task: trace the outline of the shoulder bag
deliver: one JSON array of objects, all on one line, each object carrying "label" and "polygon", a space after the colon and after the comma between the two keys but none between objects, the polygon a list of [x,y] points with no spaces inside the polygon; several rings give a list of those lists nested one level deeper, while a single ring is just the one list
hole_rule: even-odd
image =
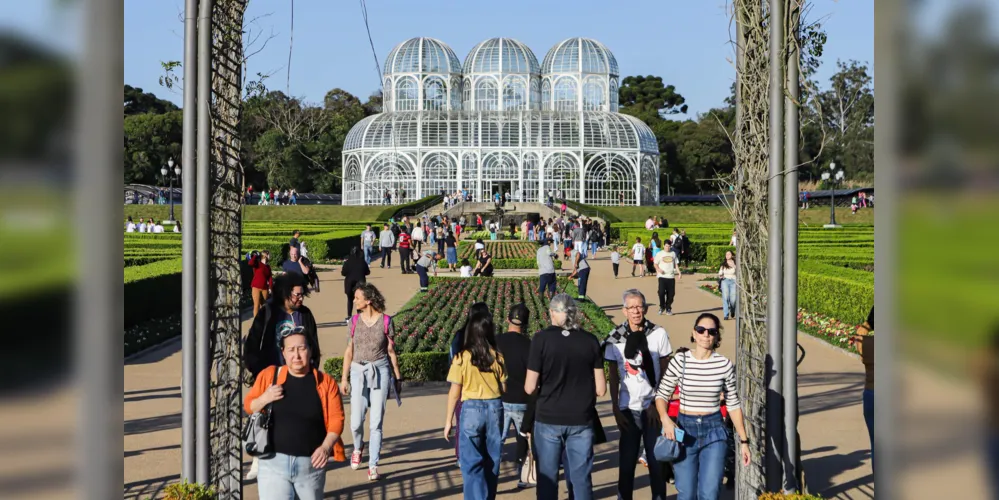
[{"label": "shoulder bag", "polygon": [[[660,435],[657,439],[654,448],[654,454],[657,461],[661,463],[670,463],[674,462],[680,457],[681,449],[681,443],[673,439],[669,439],[664,435]],[[678,383],[678,387],[682,382],[685,377],[686,357],[687,353],[683,353],[684,357],[683,366],[681,377]]]},{"label": "shoulder bag", "polygon": [[[267,457],[273,454],[272,427],[271,403],[257,412],[252,414],[243,430],[242,437],[244,448],[248,455],[256,457]],[[273,380],[272,385],[276,384],[281,367],[276,367]]]}]

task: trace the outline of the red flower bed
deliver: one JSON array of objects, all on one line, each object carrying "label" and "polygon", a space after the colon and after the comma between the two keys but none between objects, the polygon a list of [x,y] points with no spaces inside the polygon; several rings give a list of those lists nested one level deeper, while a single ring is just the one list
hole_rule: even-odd
[{"label": "red flower bed", "polygon": [[[395,317],[396,341],[402,353],[438,351],[448,352],[454,334],[466,319],[469,307],[476,302],[485,302],[494,314],[494,321],[499,331],[505,328],[507,311],[516,303],[524,302],[531,313],[530,323],[526,331],[530,335],[550,324],[548,314],[548,299],[536,293],[539,282],[537,277],[525,278],[433,278],[430,290],[419,296],[419,300],[407,307]],[[615,326],[604,312],[590,303],[581,303],[581,308],[584,313],[583,328],[602,338]],[[558,286],[571,295],[578,293],[574,283],[559,279]]]},{"label": "red flower bed", "polygon": [[[495,259],[534,259],[536,256],[538,245],[532,242],[498,242],[484,241],[487,252]],[[474,258],[474,242],[467,245],[463,244],[459,252],[459,258]]]}]

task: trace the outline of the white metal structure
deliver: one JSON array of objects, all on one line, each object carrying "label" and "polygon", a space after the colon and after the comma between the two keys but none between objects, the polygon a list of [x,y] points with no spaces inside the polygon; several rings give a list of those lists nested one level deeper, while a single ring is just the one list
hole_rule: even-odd
[{"label": "white metal structure", "polygon": [[612,53],[598,41],[575,37],[553,46],[540,66],[528,46],[508,38],[493,38],[480,43],[470,51],[462,68],[450,47],[435,39],[414,38],[397,45],[388,56],[384,76],[384,112],[359,121],[347,135],[343,150],[343,205],[384,204],[387,192],[395,202],[409,201],[433,194],[467,189],[475,201],[489,201],[495,193],[510,194],[516,201],[545,202],[549,190],[560,191],[566,199],[597,205],[653,205],[658,203],[659,155],[656,139],[649,127],[634,117],[617,113],[619,69]]}]

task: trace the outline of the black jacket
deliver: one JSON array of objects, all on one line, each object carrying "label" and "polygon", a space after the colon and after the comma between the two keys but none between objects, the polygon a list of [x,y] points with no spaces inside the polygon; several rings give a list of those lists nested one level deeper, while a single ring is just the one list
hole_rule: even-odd
[{"label": "black jacket", "polygon": [[365,282],[367,277],[370,273],[370,269],[366,261],[361,257],[348,257],[341,269],[341,274],[344,278],[345,293],[350,294],[353,288],[356,284]]},{"label": "black jacket", "polygon": [[[252,324],[243,345],[243,358],[246,369],[252,374],[254,379],[258,373],[268,366],[275,365],[279,366],[283,364],[280,353],[277,347],[276,330],[278,319],[281,315],[277,313],[280,306],[268,300],[259,311]],[[303,305],[298,310],[302,318],[302,324],[310,346],[312,366],[321,370],[321,355],[319,347],[316,321],[310,309]]]}]

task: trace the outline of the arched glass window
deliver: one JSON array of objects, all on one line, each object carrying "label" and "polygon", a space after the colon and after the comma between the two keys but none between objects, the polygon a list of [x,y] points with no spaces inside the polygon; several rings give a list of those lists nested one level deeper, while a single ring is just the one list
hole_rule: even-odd
[{"label": "arched glass window", "polygon": [[467,110],[472,109],[472,98],[471,96],[473,87],[470,78],[465,78],[462,85],[462,103],[463,109]]},{"label": "arched glass window", "polygon": [[397,80],[395,90],[396,100],[395,111],[414,111],[418,110],[418,99],[419,93],[416,79],[412,77],[403,77]]},{"label": "arched glass window", "polygon": [[457,110],[461,109],[461,100],[462,96],[461,91],[462,88],[460,79],[452,77],[449,90],[450,98],[450,110]]},{"label": "arched glass window", "polygon": [[393,95],[392,88],[392,81],[390,78],[386,78],[384,82],[382,91],[383,93],[383,111],[394,111],[392,100]]},{"label": "arched glass window", "polygon": [[482,78],[476,82],[475,93],[475,109],[480,111],[493,110],[498,110],[499,94],[499,90],[496,81],[491,78]]},{"label": "arched glass window", "polygon": [[583,89],[583,110],[605,110],[604,91],[604,87],[602,82],[597,78],[588,78],[585,83]]},{"label": "arched glass window", "polygon": [[423,110],[444,110],[446,101],[446,88],[444,80],[438,77],[429,77],[424,84],[424,101]]},{"label": "arched glass window", "polygon": [[577,111],[576,81],[572,78],[568,77],[563,77],[556,82],[554,89],[554,97],[553,101],[555,111]]},{"label": "arched glass window", "polygon": [[528,109],[528,99],[526,86],[523,79],[519,77],[509,77],[504,81],[503,96],[503,110],[524,110]]},{"label": "arched glass window", "polygon": [[612,78],[610,84],[609,98],[610,112],[619,112],[619,94],[617,80],[614,78]]},{"label": "arched glass window", "polygon": [[542,85],[541,94],[541,110],[551,110],[551,87],[549,79],[545,79]]},{"label": "arched glass window", "polygon": [[539,80],[536,78],[531,78],[530,83],[530,91],[528,109],[532,109],[535,110],[540,109],[541,97],[541,93]]}]

